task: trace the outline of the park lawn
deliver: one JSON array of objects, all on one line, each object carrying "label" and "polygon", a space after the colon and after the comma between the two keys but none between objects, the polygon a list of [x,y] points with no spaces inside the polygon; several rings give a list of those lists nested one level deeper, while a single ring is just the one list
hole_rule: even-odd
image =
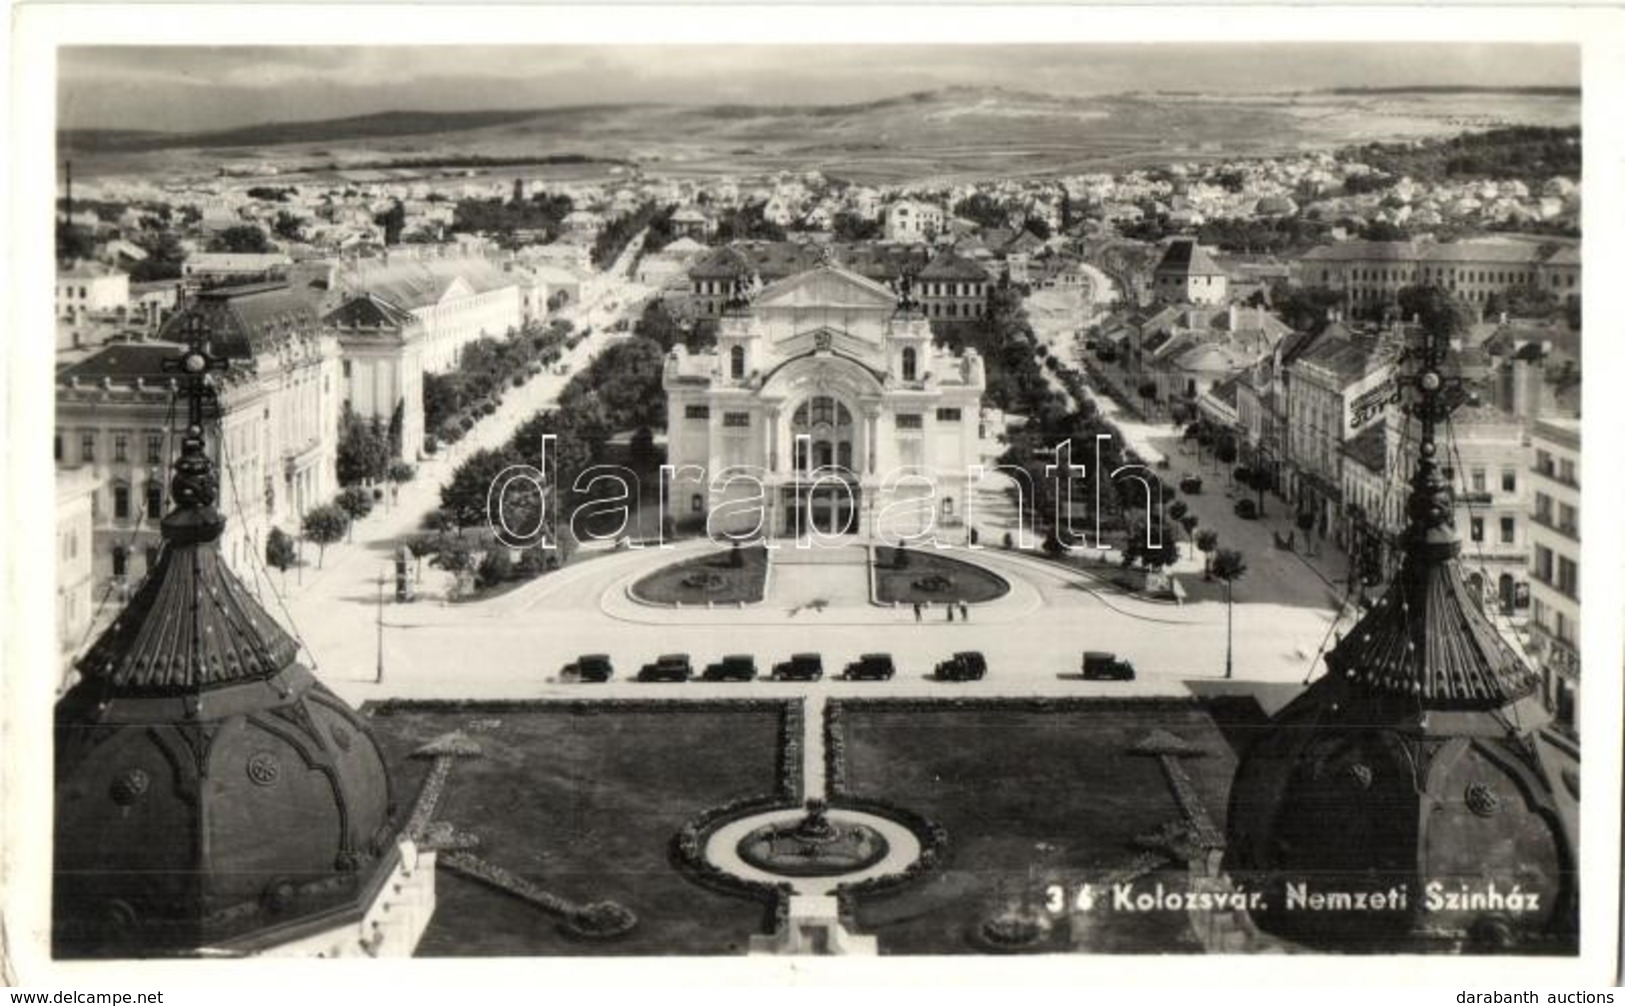
[{"label": "park lawn", "polygon": [[686,879],[668,860],[671,840],[685,822],[711,807],[776,791],[781,709],[740,704],[729,708],[674,702],[654,704],[393,702],[365,708],[391,770],[396,802],[406,813],[431,765],[409,754],[447,731],[462,729],[483,748],[483,757],[454,763],[436,817],[482,839],[475,854],[577,903],[611,899],[633,910],[640,921],[625,939],[601,943],[578,943],[560,934],[554,918],[528,903],[446,870],[437,871],[437,908],[417,952],[418,956],[707,955],[745,953],[750,935],[772,931],[764,903],[715,892]]},{"label": "park lawn", "polygon": [[[986,952],[974,940],[979,926],[1003,907],[1042,905],[1047,885],[1061,884],[1071,895],[1083,881],[1099,883],[1144,852],[1134,839],[1182,818],[1157,760],[1126,751],[1153,729],[1165,729],[1211,753],[1183,762],[1213,821],[1223,829],[1229,783],[1236,759],[1218,724],[1202,706],[1187,700],[1100,700],[1072,708],[1013,702],[962,702],[887,708],[886,703],[842,702],[841,725],[846,741],[846,794],[901,805],[945,826],[951,853],[945,868],[900,889],[854,898],[857,930],[877,936],[882,954],[957,954]],[[1124,953],[1202,952],[1183,911],[1115,912],[1100,909],[1079,920],[1077,932],[1062,924],[1049,951]],[[1161,882],[1169,892],[1187,889],[1185,866],[1174,862],[1135,882],[1139,891]]]},{"label": "park lawn", "polygon": [[[908,566],[900,570],[893,566],[898,550],[878,545],[874,550],[875,600],[881,604],[943,603],[948,602],[980,603],[998,598],[1009,592],[1009,584],[1001,577],[978,566],[947,557],[928,548],[906,549]],[[917,580],[939,575],[953,581],[953,587],[942,591],[927,590],[916,585]]]},{"label": "park lawn", "polygon": [[[708,602],[721,605],[760,603],[765,594],[768,554],[764,547],[756,545],[739,547],[740,566],[732,566],[731,549],[721,549],[703,556],[676,562],[660,568],[635,582],[631,590],[635,598],[647,603],[664,604],[704,605]],[[695,574],[711,574],[718,579],[714,587],[685,585],[684,579]]]}]

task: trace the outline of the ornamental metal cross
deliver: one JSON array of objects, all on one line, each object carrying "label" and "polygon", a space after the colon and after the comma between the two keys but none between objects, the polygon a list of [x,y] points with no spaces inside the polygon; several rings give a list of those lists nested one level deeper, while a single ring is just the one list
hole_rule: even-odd
[{"label": "ornamental metal cross", "polygon": [[211,340],[212,330],[198,311],[192,311],[185,317],[183,329],[187,348],[180,356],[165,358],[162,362],[162,372],[180,374],[180,394],[188,400],[188,426],[201,428],[205,420],[219,418],[219,402],[214,380],[210,375],[211,371],[230,371],[231,364],[229,358],[211,354]]}]

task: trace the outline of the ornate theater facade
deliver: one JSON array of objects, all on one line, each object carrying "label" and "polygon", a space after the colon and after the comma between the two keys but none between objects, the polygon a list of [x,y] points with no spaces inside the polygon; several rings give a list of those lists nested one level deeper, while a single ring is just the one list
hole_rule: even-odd
[{"label": "ornate theater facade", "polygon": [[676,347],[666,363],[670,481],[668,505],[682,523],[729,535],[798,536],[875,533],[890,537],[938,534],[946,541],[965,528],[965,511],[980,459],[980,402],[986,384],[982,361],[973,349],[959,356],[933,346],[930,324],[908,296],[827,261],[820,266],[762,287],[757,283],[737,290],[719,322],[716,350],[697,354]]}]

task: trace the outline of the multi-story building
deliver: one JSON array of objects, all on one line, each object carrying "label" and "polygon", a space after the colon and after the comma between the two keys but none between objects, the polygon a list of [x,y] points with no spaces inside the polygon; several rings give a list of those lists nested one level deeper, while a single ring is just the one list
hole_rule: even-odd
[{"label": "multi-story building", "polygon": [[940,206],[918,200],[901,200],[888,206],[885,211],[884,230],[885,239],[891,242],[915,244],[932,242],[944,232],[945,214]]},{"label": "multi-story building", "polygon": [[951,251],[943,251],[936,255],[915,277],[913,291],[925,316],[934,320],[960,320],[983,317],[994,280],[984,268],[975,262]]},{"label": "multi-story building", "polygon": [[820,266],[827,257],[848,271],[883,285],[895,284],[903,275],[918,275],[929,261],[929,249],[916,245],[862,243],[818,245],[783,242],[746,241],[729,244],[699,258],[690,269],[688,307],[694,318],[718,320],[738,289],[773,283]]},{"label": "multi-story building", "polygon": [[1156,298],[1167,303],[1222,304],[1228,299],[1229,276],[1193,238],[1176,238],[1171,241],[1153,273],[1153,291]]},{"label": "multi-story building", "polygon": [[284,252],[250,253],[214,253],[204,252],[189,256],[182,264],[182,276],[192,286],[205,286],[273,279],[284,273],[292,263],[291,258]]},{"label": "multi-story building", "polygon": [[1533,463],[1529,471],[1530,611],[1528,626],[1533,651],[1542,672],[1546,700],[1555,713],[1558,722],[1577,731],[1580,681],[1580,514],[1580,421],[1572,418],[1546,418],[1534,422],[1529,440]]},{"label": "multi-story building", "polygon": [[[962,525],[969,500],[970,466],[978,462],[980,400],[986,384],[982,361],[973,350],[959,357],[933,347],[929,320],[916,310],[904,309],[893,290],[831,262],[765,286],[750,303],[736,302],[721,319],[716,350],[694,355],[677,346],[667,363],[669,461],[676,468],[670,499],[679,519],[701,524],[713,513],[719,530],[742,534],[758,527],[763,534],[843,533],[872,529],[902,536]],[[747,466],[757,481],[720,482],[717,474],[730,466]]]},{"label": "multi-story building", "polygon": [[1350,310],[1370,316],[1397,304],[1397,293],[1406,286],[1425,284],[1442,286],[1481,310],[1491,295],[1529,286],[1550,292],[1563,302],[1581,296],[1579,252],[1575,247],[1521,240],[1487,240],[1437,243],[1353,241],[1319,247],[1304,254],[1297,262],[1297,279],[1302,285],[1324,287],[1343,292]]},{"label": "multi-story building", "polygon": [[1329,329],[1286,364],[1285,410],[1286,492],[1299,512],[1314,515],[1314,530],[1323,538],[1335,530],[1342,493],[1343,446],[1364,425],[1382,416],[1392,387],[1394,355],[1387,344],[1377,336],[1357,335],[1341,328]]},{"label": "multi-story building", "polygon": [[87,315],[105,315],[125,311],[129,306],[129,275],[102,263],[91,261],[81,261],[57,272],[55,305],[57,318],[77,320]]},{"label": "multi-story building", "polygon": [[[1485,609],[1517,625],[1527,616],[1530,602],[1529,576],[1530,532],[1528,517],[1527,440],[1524,424],[1517,416],[1489,404],[1458,408],[1443,435],[1445,474],[1451,479],[1455,502],[1454,521],[1462,542],[1460,559],[1466,582]],[[1409,492],[1405,480],[1416,464],[1416,426],[1391,407],[1383,417],[1345,442],[1339,539],[1352,556],[1365,556],[1376,570],[1387,571],[1398,549],[1398,537],[1407,520],[1401,505]]]},{"label": "multi-story building", "polygon": [[273,525],[296,534],[304,513],[336,492],[335,468],[340,394],[338,344],[308,302],[281,283],[219,288],[201,293],[160,332],[160,341],[110,344],[58,372],[55,447],[58,469],[89,468],[94,478],[93,578],[97,587],[110,583],[120,591],[132,586],[157,561],[158,521],[167,506],[170,466],[184,409],[178,405],[163,361],[178,356],[181,342],[197,323],[206,330],[214,353],[231,360],[231,369],[219,376],[219,430],[208,440],[222,475],[220,506],[231,516],[233,534],[221,543],[221,555],[239,574],[250,576]]},{"label": "multi-story building", "polygon": [[87,631],[94,614],[93,575],[93,498],[97,488],[94,469],[59,470],[56,481],[56,574],[57,596],[56,610],[58,643],[64,654],[70,654],[86,641]]}]

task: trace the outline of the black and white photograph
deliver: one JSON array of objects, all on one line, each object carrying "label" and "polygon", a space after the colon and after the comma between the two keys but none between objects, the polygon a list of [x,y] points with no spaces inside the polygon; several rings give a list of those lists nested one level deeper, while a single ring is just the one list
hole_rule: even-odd
[{"label": "black and white photograph", "polygon": [[[1419,975],[1462,963],[1613,982],[1619,910],[1621,538],[1598,495],[1619,426],[1582,412],[1584,362],[1607,368],[1621,315],[1582,221],[1620,212],[1618,138],[1598,183],[1590,73],[1619,28],[1525,30],[1488,8],[1481,31],[1270,32],[1205,40],[1166,11],[1135,30],[1046,32],[1038,15],[966,8],[963,38],[908,28],[922,7],[826,41],[792,17],[765,37],[727,8],[663,8],[642,28],[551,31],[545,13],[485,11],[476,40],[428,7],[379,38],[244,15],[230,38],[164,20],[129,35],[58,25],[40,49],[42,146],[13,152],[37,177],[18,206],[13,295],[40,306],[11,340],[9,443],[13,544],[12,643],[4,714],[11,845],[7,969],[24,986],[95,963],[274,957],[454,960],[893,958],[1022,965],[1064,956],[1178,967],[1188,958],[1404,962]],[[1601,331],[1582,352],[1584,267]],[[1582,637],[1582,568],[1601,623]]]}]

